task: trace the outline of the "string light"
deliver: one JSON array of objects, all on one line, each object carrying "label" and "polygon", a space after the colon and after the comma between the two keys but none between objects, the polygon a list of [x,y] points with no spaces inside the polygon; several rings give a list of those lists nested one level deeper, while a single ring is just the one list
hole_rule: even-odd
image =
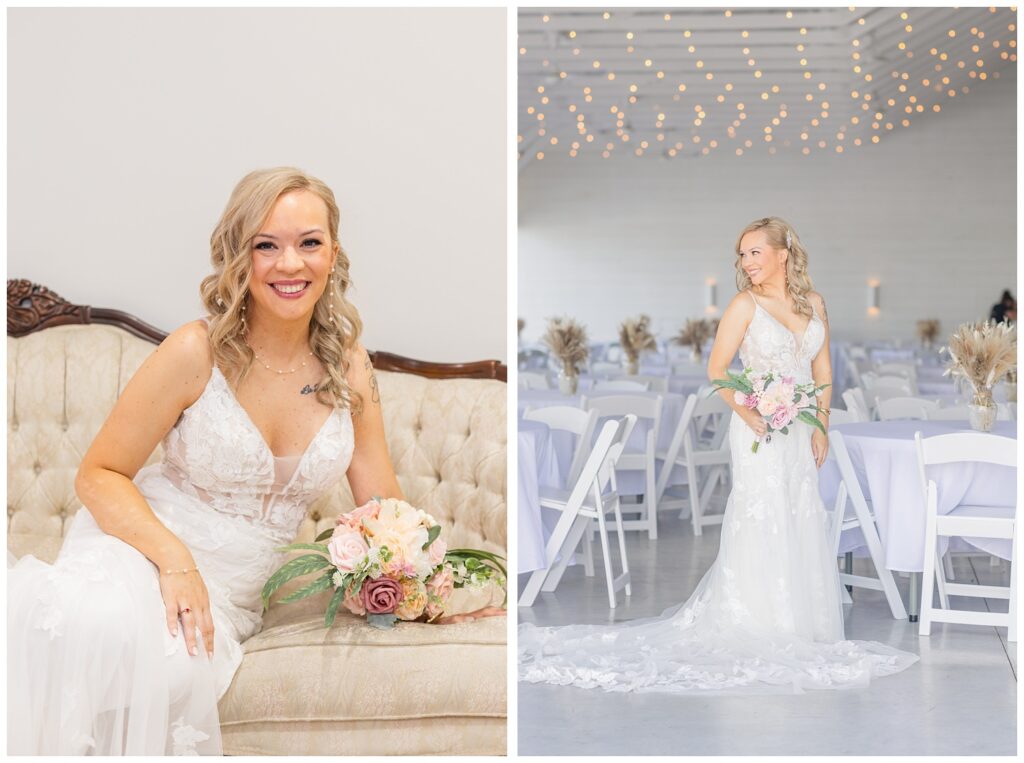
[{"label": "string light", "polygon": [[[740,156],[761,152],[814,152],[831,148],[838,154],[879,143],[881,134],[909,126],[917,114],[941,115],[944,102],[969,93],[968,83],[998,79],[1000,70],[1016,62],[1015,11],[1003,8],[903,9],[883,20],[850,6],[851,16],[842,25],[860,35],[836,34],[835,24],[805,26],[810,14],[802,14],[803,24],[784,25],[798,54],[788,62],[772,59],[757,60],[750,47],[742,47],[742,58],[752,79],[715,83],[715,72],[730,71],[727,50],[719,45],[712,57],[704,46],[698,59],[696,42],[705,42],[703,30],[736,33],[746,46],[759,30],[733,26],[734,10],[724,10],[718,21],[696,30],[665,31],[674,14],[662,10],[648,17],[631,16],[629,31],[595,26],[596,19],[611,20],[611,11],[576,9],[571,17],[523,9],[521,15],[536,26],[522,25],[518,49],[520,82],[527,81],[530,90],[521,106],[518,141],[523,159],[551,160],[553,155],[610,157],[617,145],[628,144],[628,156],[705,156],[723,141]],[[663,52],[667,35],[694,56],[688,76],[665,66],[673,54]],[[841,56],[840,44],[850,56],[845,74],[820,63]],[[796,102],[793,121],[784,122],[789,112],[772,97],[784,93]],[[927,58],[923,66],[898,62],[915,56]],[[871,37],[864,38],[867,14],[872,16]],[[766,11],[794,19],[793,10]],[[612,31],[595,41],[592,30]],[[887,39],[888,54],[874,41]],[[841,96],[828,97],[828,91],[837,87]],[[808,47],[818,72],[811,71]],[[722,120],[723,109],[733,116]],[[548,27],[542,34],[538,20]]]}]

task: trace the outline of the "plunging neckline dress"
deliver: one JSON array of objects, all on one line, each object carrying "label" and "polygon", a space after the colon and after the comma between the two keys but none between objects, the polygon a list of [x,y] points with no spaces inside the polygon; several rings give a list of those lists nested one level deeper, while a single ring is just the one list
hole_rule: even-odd
[{"label": "plunging neckline dress", "polygon": [[275,549],[292,541],[309,506],[345,475],[355,446],[350,410],[332,410],[302,455],[275,457],[216,365],[202,393],[164,437],[162,462],[140,469],[133,481],[158,518],[190,549],[207,588],[215,627],[214,657],[208,659],[197,632],[198,656],[188,655],[181,628],[176,639],[168,631],[156,567],[135,548],[100,529],[86,506],[79,510],[53,566],[27,555],[8,570],[8,752],[12,754],[221,754],[217,701],[226,691],[242,659],[241,643],[260,630],[262,607],[259,591],[284,557]]},{"label": "plunging neckline dress", "polygon": [[[867,685],[871,678],[900,672],[919,657],[876,642],[846,640],[837,566],[827,539],[827,515],[819,494],[817,469],[811,448],[812,427],[801,422],[750,452],[755,434],[735,412],[730,417],[728,435],[734,483],[725,509],[718,557],[686,601],[656,616],[612,625],[519,626],[518,672],[521,681],[624,691],[707,695],[719,694],[796,693],[820,689],[843,689]],[[811,362],[823,345],[826,329],[815,311],[800,339],[755,301],[756,308],[738,350],[744,367],[793,376],[797,384],[812,383]],[[671,579],[660,579],[658,585],[674,585]]]}]

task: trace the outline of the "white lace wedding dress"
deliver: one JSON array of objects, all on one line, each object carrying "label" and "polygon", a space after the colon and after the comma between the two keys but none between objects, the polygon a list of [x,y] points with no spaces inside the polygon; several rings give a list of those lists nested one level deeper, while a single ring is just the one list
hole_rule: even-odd
[{"label": "white lace wedding dress", "polygon": [[100,530],[87,508],[80,509],[53,566],[27,555],[8,570],[8,753],[17,754],[221,754],[217,706],[243,657],[240,643],[258,631],[261,623],[261,587],[283,558],[274,548],[292,541],[309,504],[343,476],[353,453],[353,430],[349,410],[332,411],[301,457],[275,457],[216,367],[203,392],[164,439],[164,461],[140,470],[134,481],[160,520],[189,547],[208,589],[215,628],[214,657],[208,660],[197,631],[198,656],[188,655],[181,628],[176,639],[168,632],[156,567],[132,546]]},{"label": "white lace wedding dress", "polygon": [[[722,526],[719,556],[684,604],[668,609],[661,616],[612,625],[520,626],[518,644],[519,680],[619,691],[650,691],[700,695],[840,689],[866,685],[871,677],[893,674],[913,664],[919,657],[875,642],[845,640],[837,565],[826,539],[827,516],[818,492],[817,471],[810,445],[812,428],[801,422],[750,452],[755,435],[738,415],[732,414],[728,433],[734,479]],[[792,375],[798,383],[811,383],[811,361],[823,345],[824,327],[816,313],[800,338],[783,326],[758,304],[739,351],[744,367]],[[660,579],[659,585],[673,585],[670,579]]]}]

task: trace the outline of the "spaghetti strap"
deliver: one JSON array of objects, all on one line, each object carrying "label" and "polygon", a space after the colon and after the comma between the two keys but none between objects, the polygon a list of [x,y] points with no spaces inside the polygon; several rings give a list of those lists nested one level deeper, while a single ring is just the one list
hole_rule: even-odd
[{"label": "spaghetti strap", "polygon": [[747,290],[747,292],[751,297],[754,302],[755,306],[759,306],[759,304],[757,300],[752,291],[753,290]]}]

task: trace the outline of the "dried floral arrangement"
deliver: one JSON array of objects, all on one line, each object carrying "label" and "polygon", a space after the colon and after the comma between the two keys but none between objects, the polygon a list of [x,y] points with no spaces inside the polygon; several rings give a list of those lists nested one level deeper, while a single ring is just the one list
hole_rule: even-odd
[{"label": "dried floral arrangement", "polygon": [[623,351],[630,363],[636,363],[642,351],[657,351],[657,343],[654,336],[650,330],[650,317],[642,313],[638,318],[627,319],[619,326],[619,340]]},{"label": "dried floral arrangement", "polygon": [[526,324],[525,320],[521,318],[517,318],[517,334],[521,340],[521,333]]},{"label": "dried floral arrangement", "polygon": [[991,404],[992,386],[1010,373],[1016,374],[1016,326],[1008,323],[981,322],[963,324],[949,337],[948,346],[939,350],[948,352],[951,360],[944,374],[950,374],[959,381],[968,383],[973,390],[976,404]]},{"label": "dried floral arrangement", "polygon": [[919,339],[926,343],[931,343],[935,341],[940,332],[940,321],[936,319],[926,319],[917,321],[917,325],[916,332]]},{"label": "dried floral arrangement", "polygon": [[697,348],[703,348],[706,340],[712,336],[717,329],[717,319],[714,323],[713,329],[711,321],[703,319],[687,319],[685,326],[682,327],[677,335],[673,338],[673,342],[679,345]]},{"label": "dried floral arrangement", "polygon": [[541,341],[546,344],[563,365],[564,373],[568,376],[578,376],[580,366],[585,363],[589,354],[588,340],[585,326],[568,317],[556,317],[550,319],[545,333]]}]

